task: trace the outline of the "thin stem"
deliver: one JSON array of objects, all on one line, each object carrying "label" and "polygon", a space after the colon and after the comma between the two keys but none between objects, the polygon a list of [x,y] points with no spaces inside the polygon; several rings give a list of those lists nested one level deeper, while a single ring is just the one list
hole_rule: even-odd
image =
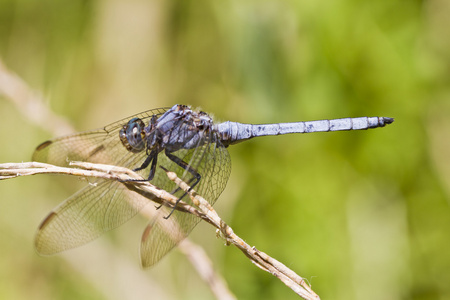
[{"label": "thin stem", "polygon": [[[195,206],[190,205],[182,200],[177,203],[178,198],[164,190],[157,188],[147,181],[130,181],[130,179],[141,179],[139,175],[128,169],[114,166],[81,162],[74,162],[70,164],[79,168],[71,168],[59,167],[47,164],[34,162],[16,163],[0,164],[0,180],[30,175],[43,174],[65,174],[75,176],[100,178],[120,181],[129,189],[159,204],[167,205],[185,213],[193,214],[215,227],[220,236],[224,238],[228,244],[234,245],[258,267],[280,279],[283,283],[304,299],[310,300],[315,299],[320,299],[303,278],[277,260],[249,245],[234,232],[220,217],[210,204],[193,190],[173,172],[166,171],[167,176],[181,188],[188,193]],[[200,263],[194,265],[199,266],[198,269],[202,277],[208,282],[214,282],[212,290],[217,291],[216,296],[221,299],[235,299],[222,282],[221,278],[217,279],[211,272],[212,268],[208,268],[208,263],[204,264],[207,268],[201,268]]]}]

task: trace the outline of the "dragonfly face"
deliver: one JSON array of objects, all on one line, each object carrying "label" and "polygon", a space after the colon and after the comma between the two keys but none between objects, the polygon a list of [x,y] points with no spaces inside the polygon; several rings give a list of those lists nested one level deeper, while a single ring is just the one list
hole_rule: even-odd
[{"label": "dragonfly face", "polygon": [[144,141],[146,140],[145,125],[141,119],[137,118],[132,118],[127,124],[123,126],[119,133],[119,137],[124,147],[129,151],[136,153],[140,152],[144,150],[146,146]]}]

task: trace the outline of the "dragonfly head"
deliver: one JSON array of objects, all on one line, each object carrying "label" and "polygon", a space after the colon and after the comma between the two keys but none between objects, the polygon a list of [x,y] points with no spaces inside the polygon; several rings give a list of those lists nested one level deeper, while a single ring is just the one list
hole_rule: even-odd
[{"label": "dragonfly head", "polygon": [[137,118],[132,118],[120,131],[119,136],[122,143],[127,150],[131,152],[136,153],[143,151],[145,148],[145,133],[144,128],[145,130],[145,124],[141,119]]}]

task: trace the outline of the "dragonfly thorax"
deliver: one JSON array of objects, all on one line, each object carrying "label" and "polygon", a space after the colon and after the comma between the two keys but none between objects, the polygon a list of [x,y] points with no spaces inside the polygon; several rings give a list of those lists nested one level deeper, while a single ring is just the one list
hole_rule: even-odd
[{"label": "dragonfly thorax", "polygon": [[159,118],[155,122],[154,130],[157,138],[152,140],[148,139],[148,147],[151,148],[154,142],[158,142],[160,147],[165,149],[169,152],[173,152],[182,149],[193,149],[205,143],[205,135],[210,133],[213,123],[212,119],[204,112],[191,110],[188,106],[182,105],[175,105]]}]

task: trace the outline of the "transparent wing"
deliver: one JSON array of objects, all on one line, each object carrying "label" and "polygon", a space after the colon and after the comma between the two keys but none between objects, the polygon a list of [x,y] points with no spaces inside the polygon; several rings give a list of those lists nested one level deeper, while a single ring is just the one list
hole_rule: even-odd
[{"label": "transparent wing", "polygon": [[[210,133],[193,149],[182,149],[172,153],[187,163],[201,175],[201,179],[194,189],[212,205],[214,204],[221,193],[224,189],[230,175],[231,165],[229,154],[226,148],[222,146],[215,133]],[[175,210],[169,219],[165,219],[161,216],[168,216],[172,209],[164,206],[157,212],[158,216],[153,218],[145,230],[142,237],[140,250],[141,262],[143,267],[149,267],[153,265],[157,262],[175,246],[188,235],[198,223],[201,220],[193,215]],[[167,191],[177,191],[173,194],[180,198],[185,192],[176,189],[178,188],[172,181],[168,180],[164,171],[159,166],[151,183]],[[162,153],[158,156],[158,164],[171,171],[176,172],[179,177],[188,183],[192,182],[193,175],[173,162]],[[190,199],[187,195],[182,201],[190,203]]]},{"label": "transparent wing", "polygon": [[57,207],[44,219],[39,227],[35,240],[35,247],[40,254],[47,255],[53,254],[82,245],[93,240],[105,232],[121,225],[139,212],[139,211],[150,201],[136,193],[132,192],[127,189],[120,183],[106,180],[100,180],[95,183],[87,186],[67,199]]},{"label": "transparent wing", "polygon": [[[146,204],[148,200],[127,189],[120,183],[102,180],[97,180],[67,199],[47,216],[41,224],[36,235],[35,242],[36,248],[39,253],[47,255],[55,253],[82,245],[94,239],[103,233],[119,226],[137,214],[142,207]],[[119,139],[119,131],[132,117],[139,117],[146,123],[154,115],[158,116],[164,113],[166,109],[157,109],[148,111],[122,120],[107,126],[103,129],[66,136],[45,142],[38,147],[33,155],[33,160],[67,167],[70,161],[86,161],[96,163],[102,163],[126,167],[133,169],[141,165],[146,156],[145,151],[137,154],[127,151]],[[148,174],[149,170],[142,170],[141,175],[145,178]]]}]

